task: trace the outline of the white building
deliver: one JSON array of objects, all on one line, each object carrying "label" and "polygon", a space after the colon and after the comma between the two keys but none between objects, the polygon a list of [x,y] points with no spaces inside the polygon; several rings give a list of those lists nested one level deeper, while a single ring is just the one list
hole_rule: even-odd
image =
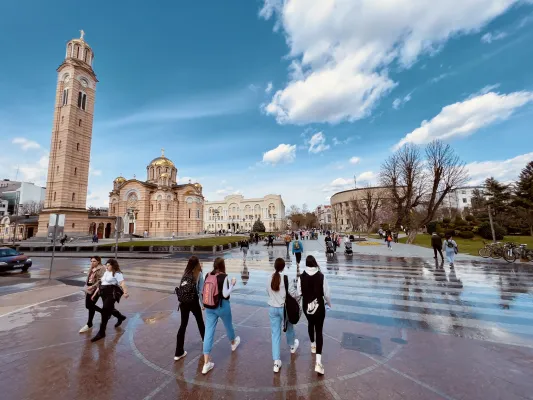
[{"label": "white building", "polygon": [[0,217],[2,217],[6,215],[8,215],[8,204],[9,204],[7,200],[4,200],[0,199]]},{"label": "white building", "polygon": [[226,196],[222,201],[205,201],[204,206],[204,230],[208,232],[215,232],[222,230],[233,232],[250,232],[256,220],[261,219],[267,231],[273,231],[287,228],[285,227],[285,206],[280,195],[275,195],[271,194],[260,198],[245,199],[242,195],[232,195]]},{"label": "white building", "polygon": [[7,210],[10,215],[16,213],[17,202],[19,207],[19,215],[23,214],[24,205],[41,204],[45,199],[45,188],[38,186],[33,183],[27,182],[12,181],[8,179],[0,180],[0,200],[4,200],[8,202]]},{"label": "white building", "polygon": [[315,210],[315,215],[317,216],[319,227],[322,229],[331,229],[332,227],[332,214],[331,205],[319,205]]},{"label": "white building", "polygon": [[446,208],[455,209],[462,211],[467,207],[471,207],[472,202],[472,198],[475,190],[480,190],[483,194],[484,188],[483,186],[471,186],[467,187],[459,187],[452,191],[444,198],[443,202],[442,207]]}]

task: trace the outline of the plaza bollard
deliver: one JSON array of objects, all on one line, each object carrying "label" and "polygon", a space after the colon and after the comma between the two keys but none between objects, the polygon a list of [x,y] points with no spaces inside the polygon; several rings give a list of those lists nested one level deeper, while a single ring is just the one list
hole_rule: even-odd
[{"label": "plaza bollard", "polygon": [[97,251],[98,246],[93,246],[93,252],[96,253]]},{"label": "plaza bollard", "polygon": [[81,248],[82,247],[78,246],[76,248],[76,252],[80,252]]},{"label": "plaza bollard", "polygon": [[153,246],[149,246],[149,253],[152,253],[153,251]]},{"label": "plaza bollard", "polygon": [[32,247],[30,247],[30,252],[33,252],[34,250],[34,248]]},{"label": "plaza bollard", "polygon": [[134,250],[134,246],[130,246],[129,248],[129,252],[133,252]]},{"label": "plaza bollard", "polygon": [[190,252],[193,253],[194,253],[194,246],[193,244],[190,248]]},{"label": "plaza bollard", "polygon": [[170,246],[169,249],[169,253],[174,253],[174,246]]},{"label": "plaza bollard", "polygon": [[213,251],[212,249],[213,253],[215,253],[217,252],[217,246],[215,245],[213,245]]},{"label": "plaza bollard", "polygon": [[232,248],[232,244],[230,243],[228,243],[228,249],[231,249]]},{"label": "plaza bollard", "polygon": [[44,246],[44,252],[48,252],[49,246]]},{"label": "plaza bollard", "polygon": [[115,251],[115,246],[112,246],[111,248],[111,252],[114,253]]}]

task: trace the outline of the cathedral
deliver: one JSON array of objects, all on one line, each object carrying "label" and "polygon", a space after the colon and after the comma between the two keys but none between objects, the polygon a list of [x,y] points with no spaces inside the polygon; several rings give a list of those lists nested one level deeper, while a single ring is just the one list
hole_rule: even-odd
[{"label": "cathedral", "polygon": [[113,189],[110,193],[109,202],[109,216],[118,216],[124,219],[124,234],[145,235],[152,237],[169,237],[174,234],[180,236],[198,234],[203,231],[203,214],[204,198],[202,194],[202,186],[198,183],[177,184],[178,171],[173,162],[164,155],[163,149],[161,156],[151,161],[147,168],[147,181],[141,181],[134,179],[127,180],[120,176],[113,181]]}]

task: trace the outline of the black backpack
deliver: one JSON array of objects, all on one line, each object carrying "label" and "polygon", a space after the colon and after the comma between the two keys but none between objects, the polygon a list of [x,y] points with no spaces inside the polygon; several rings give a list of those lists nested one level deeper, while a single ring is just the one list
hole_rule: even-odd
[{"label": "black backpack", "polygon": [[301,313],[301,309],[299,305],[297,300],[290,295],[288,290],[289,284],[288,277],[284,274],[284,281],[286,293],[285,305],[284,308],[284,316],[283,331],[286,332],[287,328],[287,321],[294,325],[298,323],[300,318]]},{"label": "black backpack", "polygon": [[197,291],[196,284],[192,275],[186,275],[182,277],[182,278],[179,286],[175,288],[175,292],[177,296],[180,303],[192,303],[195,299],[197,295]]}]

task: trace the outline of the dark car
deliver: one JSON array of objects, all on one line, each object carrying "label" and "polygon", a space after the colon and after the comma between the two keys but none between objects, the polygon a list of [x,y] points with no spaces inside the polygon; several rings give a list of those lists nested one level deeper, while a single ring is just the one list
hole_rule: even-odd
[{"label": "dark car", "polygon": [[8,271],[18,269],[20,269],[25,272],[32,266],[32,260],[25,255],[11,248],[5,247],[0,247],[0,271]]}]

